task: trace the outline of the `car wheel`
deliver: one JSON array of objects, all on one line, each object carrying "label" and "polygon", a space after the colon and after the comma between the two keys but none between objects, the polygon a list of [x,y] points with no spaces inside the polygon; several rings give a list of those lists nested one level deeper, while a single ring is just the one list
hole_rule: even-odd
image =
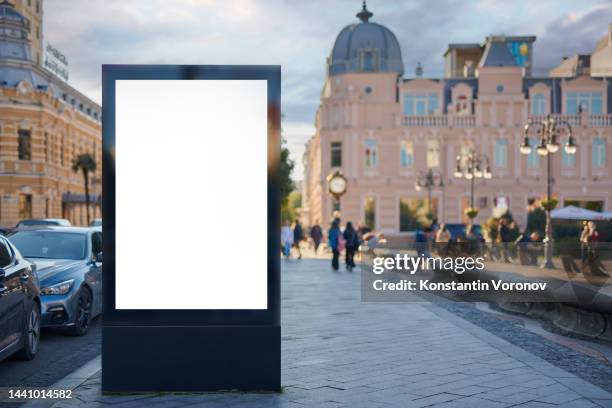
[{"label": "car wheel", "polygon": [[32,301],[32,305],[28,314],[26,325],[24,331],[24,347],[17,353],[17,357],[23,360],[31,360],[35,357],[38,350],[40,339],[40,310],[38,304]]},{"label": "car wheel", "polygon": [[70,327],[70,334],[77,336],[81,336],[87,333],[91,322],[92,314],[92,296],[90,291],[86,288],[81,288],[78,293],[74,325]]}]

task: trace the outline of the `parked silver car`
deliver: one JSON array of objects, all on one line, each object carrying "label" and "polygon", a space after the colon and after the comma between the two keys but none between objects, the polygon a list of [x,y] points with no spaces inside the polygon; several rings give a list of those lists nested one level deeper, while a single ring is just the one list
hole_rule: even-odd
[{"label": "parked silver car", "polygon": [[102,233],[97,229],[73,227],[34,227],[18,229],[9,234],[9,238],[27,260],[35,264],[40,282],[42,306],[42,326],[65,328],[74,335],[84,335],[88,330],[92,319],[101,313],[102,307]]}]

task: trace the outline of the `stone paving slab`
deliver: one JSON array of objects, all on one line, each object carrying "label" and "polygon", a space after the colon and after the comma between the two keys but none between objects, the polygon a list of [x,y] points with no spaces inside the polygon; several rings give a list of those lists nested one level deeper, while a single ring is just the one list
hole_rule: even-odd
[{"label": "stone paving slab", "polygon": [[227,393],[143,395],[101,395],[100,390],[100,373],[94,375],[75,390],[76,399],[55,403],[55,408],[80,406],[155,407],[369,407],[544,407],[559,406],[580,408],[612,406],[612,395],[600,388],[580,379],[431,303],[361,303],[359,272],[332,272],[326,260],[282,261],[282,393]]}]

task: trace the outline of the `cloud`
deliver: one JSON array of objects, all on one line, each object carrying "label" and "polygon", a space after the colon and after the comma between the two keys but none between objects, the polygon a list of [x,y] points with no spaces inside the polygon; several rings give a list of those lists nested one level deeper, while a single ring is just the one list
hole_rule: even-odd
[{"label": "cloud", "polygon": [[[71,85],[100,102],[101,96],[100,64],[106,63],[272,64],[282,64],[284,132],[297,164],[296,178],[302,178],[301,156],[304,144],[314,132],[313,122],[325,76],[325,63],[336,36],[343,27],[357,21],[355,15],[361,7],[361,0],[322,1],[266,0],[102,0],[45,0],[44,5],[44,36],[69,57]],[[555,66],[563,55],[590,52],[612,18],[612,11],[607,2],[599,0],[575,1],[520,1],[482,0],[475,2],[460,0],[431,0],[426,2],[414,0],[369,0],[368,7],[374,14],[372,21],[388,26],[396,35],[401,45],[406,75],[412,77],[417,63],[422,62],[425,76],[442,77],[444,65],[442,56],[449,42],[481,42],[489,34],[538,35],[535,47],[535,72],[545,72]]]}]

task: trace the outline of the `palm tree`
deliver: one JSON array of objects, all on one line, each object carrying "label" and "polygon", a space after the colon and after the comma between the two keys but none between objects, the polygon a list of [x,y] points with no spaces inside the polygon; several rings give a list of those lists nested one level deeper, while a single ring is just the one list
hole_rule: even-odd
[{"label": "palm tree", "polygon": [[82,172],[84,181],[85,193],[86,207],[87,223],[89,226],[90,220],[90,210],[89,181],[89,176],[90,172],[95,172],[96,168],[96,164],[95,160],[91,154],[85,153],[86,154],[81,154],[76,157],[73,162],[72,169],[76,174],[79,170]]}]

